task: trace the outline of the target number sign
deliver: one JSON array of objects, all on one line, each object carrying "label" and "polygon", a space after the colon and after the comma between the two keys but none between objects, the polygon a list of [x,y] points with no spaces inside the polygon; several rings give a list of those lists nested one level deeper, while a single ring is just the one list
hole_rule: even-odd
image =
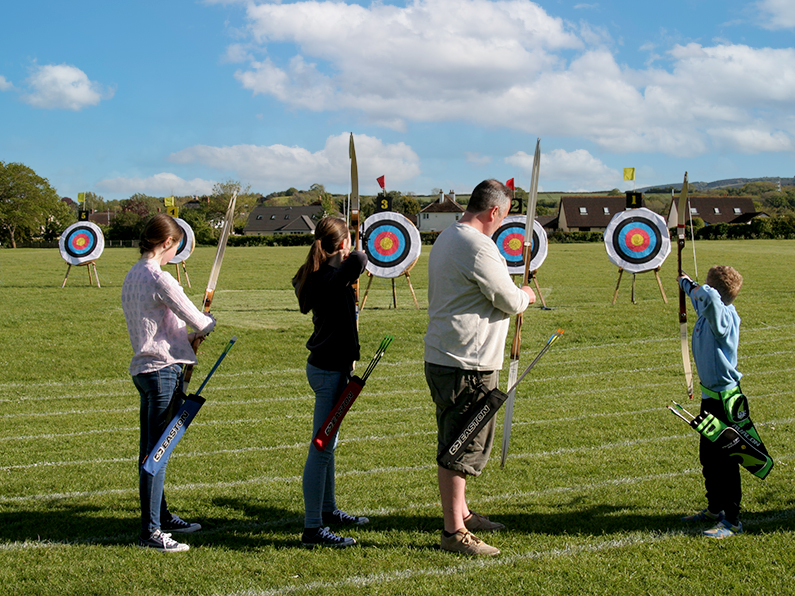
[{"label": "target number sign", "polygon": [[168,264],[178,264],[185,261],[192,253],[195,247],[195,235],[190,225],[182,219],[178,218],[175,218],[176,223],[183,229],[183,236],[175,256]]},{"label": "target number sign", "polygon": [[375,277],[394,278],[402,274],[412,266],[420,256],[421,246],[421,240],[419,232],[415,226],[403,214],[392,212],[381,212],[370,216],[364,222],[363,246],[368,258],[367,270]]},{"label": "target number sign", "polygon": [[61,235],[59,241],[59,249],[62,257],[69,265],[80,265],[98,259],[104,250],[104,237],[100,228],[96,224],[86,221],[80,221],[67,227]]},{"label": "target number sign", "polygon": [[604,240],[608,256],[611,262],[624,270],[635,273],[647,271],[660,267],[670,253],[671,247],[669,232],[663,217],[645,208],[638,208],[617,213],[611,220],[604,233]]},{"label": "target number sign", "polygon": [[[510,275],[522,275],[524,271],[524,265],[523,256],[526,215],[513,215],[505,218],[500,226],[491,237],[497,245],[500,254],[506,259]],[[546,232],[538,220],[533,220],[533,235],[530,254],[531,258],[529,271],[534,271],[540,268],[547,256],[548,245]]]}]

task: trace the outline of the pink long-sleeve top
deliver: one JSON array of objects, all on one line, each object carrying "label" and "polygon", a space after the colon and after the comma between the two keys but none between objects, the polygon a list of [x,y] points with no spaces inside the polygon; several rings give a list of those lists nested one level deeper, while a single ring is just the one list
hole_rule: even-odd
[{"label": "pink long-sleeve top", "polygon": [[172,364],[195,364],[197,360],[188,340],[186,323],[198,332],[209,333],[215,325],[214,319],[200,311],[188,298],[181,287],[170,273],[162,271],[155,259],[140,258],[132,267],[125,278],[122,290],[122,305],[134,354],[129,369],[131,375],[153,372]]}]

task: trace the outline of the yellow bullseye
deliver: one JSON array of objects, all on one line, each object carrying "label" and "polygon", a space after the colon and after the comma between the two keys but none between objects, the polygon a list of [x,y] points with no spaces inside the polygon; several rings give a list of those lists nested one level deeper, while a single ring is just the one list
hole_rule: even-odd
[{"label": "yellow bullseye", "polygon": [[633,234],[631,237],[631,243],[635,246],[640,246],[644,244],[645,240],[644,236],[641,234]]},{"label": "yellow bullseye", "polygon": [[393,243],[392,239],[388,237],[384,237],[381,241],[381,247],[385,252],[390,250],[392,248],[393,244]]},{"label": "yellow bullseye", "polygon": [[510,250],[514,252],[517,251],[521,249],[523,244],[521,240],[518,238],[511,238],[508,243],[508,246]]}]

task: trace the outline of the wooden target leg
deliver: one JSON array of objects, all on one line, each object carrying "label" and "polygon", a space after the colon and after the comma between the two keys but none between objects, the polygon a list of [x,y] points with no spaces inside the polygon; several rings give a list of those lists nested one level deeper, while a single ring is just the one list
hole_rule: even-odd
[{"label": "wooden target leg", "polygon": [[393,303],[394,308],[397,309],[396,296],[396,287],[395,280],[396,279],[392,278],[391,283],[392,287]]},{"label": "wooden target leg", "polygon": [[636,274],[634,272],[632,275],[632,285],[631,296],[631,300],[633,304],[636,304],[635,289]]},{"label": "wooden target leg", "polygon": [[665,304],[668,304],[667,298],[662,285],[659,273],[660,269],[659,267],[654,269],[654,271],[659,288],[661,292],[661,294]]},{"label": "wooden target leg", "polygon": [[68,264],[68,266],[67,271],[62,284],[62,288],[64,288],[66,284],[67,279],[72,265],[70,264]]},{"label": "wooden target leg", "polygon": [[537,270],[532,271],[532,276],[535,287],[536,288],[537,296],[540,300],[543,307],[547,308],[546,304],[539,285],[536,274]]},{"label": "wooden target leg", "polygon": [[613,306],[616,302],[619,290],[619,287],[621,280],[623,272],[623,268],[619,268],[618,271],[618,278],[613,298],[612,302]]},{"label": "wooden target leg", "polygon": [[180,285],[182,285],[182,283],[180,273],[179,265],[178,262],[175,266],[177,276],[177,280]]},{"label": "wooden target leg", "polygon": [[360,311],[363,310],[368,294],[372,281],[374,276],[368,271],[367,273],[368,277],[368,281],[363,298],[362,299],[359,307]]},{"label": "wooden target leg", "polygon": [[96,279],[97,287],[100,288],[100,282],[99,278],[98,273],[95,262],[91,262],[93,263],[91,265],[93,266],[95,279]]},{"label": "wooden target leg", "polygon": [[188,288],[192,288],[188,274],[186,266],[184,260],[182,263],[182,267],[185,275],[186,281]]},{"label": "wooden target leg", "polygon": [[419,307],[415,292],[412,285],[408,271],[406,271],[405,274],[406,280],[412,296],[415,304],[415,308],[419,311]]},{"label": "wooden target leg", "polygon": [[93,285],[93,282],[91,270],[91,264],[90,262],[86,264],[89,280],[89,284],[90,286]]}]

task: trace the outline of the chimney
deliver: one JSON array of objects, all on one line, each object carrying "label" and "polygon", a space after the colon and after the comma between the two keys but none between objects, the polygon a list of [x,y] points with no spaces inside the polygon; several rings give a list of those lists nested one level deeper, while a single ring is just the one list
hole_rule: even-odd
[{"label": "chimney", "polygon": [[454,190],[451,189],[449,192],[450,197],[451,197],[454,202],[456,201],[456,196]]},{"label": "chimney", "polygon": [[440,191],[439,198],[439,203],[443,203],[444,201],[444,193],[441,189]]}]

